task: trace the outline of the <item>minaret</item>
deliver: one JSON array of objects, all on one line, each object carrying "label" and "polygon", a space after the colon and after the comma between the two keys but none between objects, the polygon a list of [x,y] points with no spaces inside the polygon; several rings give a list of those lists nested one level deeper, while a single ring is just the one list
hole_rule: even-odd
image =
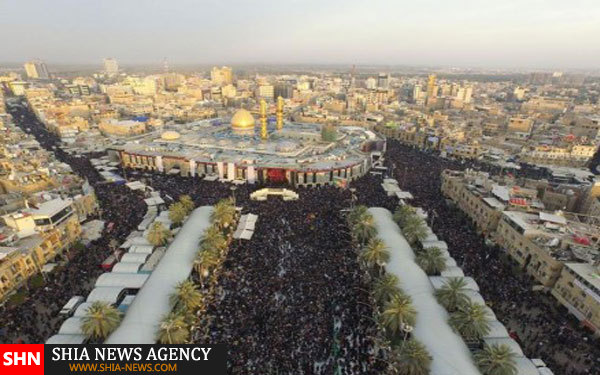
[{"label": "minaret", "polygon": [[283,126],[283,109],[284,103],[283,99],[280,95],[277,99],[277,109],[276,116],[277,120],[276,124],[277,130],[282,130]]},{"label": "minaret", "polygon": [[263,98],[260,102],[260,111],[261,131],[261,138],[264,140],[268,139],[267,138],[267,104],[266,102]]}]

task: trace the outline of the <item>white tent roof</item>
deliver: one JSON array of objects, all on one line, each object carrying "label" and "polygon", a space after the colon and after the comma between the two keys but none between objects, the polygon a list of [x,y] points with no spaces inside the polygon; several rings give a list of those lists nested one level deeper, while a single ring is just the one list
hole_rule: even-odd
[{"label": "white tent roof", "polygon": [[456,267],[457,265],[457,263],[455,259],[451,257],[447,257],[445,260],[446,267]]},{"label": "white tent roof", "polygon": [[125,288],[121,287],[96,287],[91,291],[86,300],[86,302],[92,302],[99,301],[106,302],[112,304],[116,304],[119,298],[124,291]]},{"label": "white tent roof", "polygon": [[124,248],[128,248],[134,245],[150,245],[149,241],[144,237],[143,237],[141,232],[131,232],[135,234],[130,238],[129,238],[119,247]]},{"label": "white tent roof", "polygon": [[147,259],[149,255],[150,254],[136,253],[126,253],[121,257],[121,262],[142,263],[144,263]]},{"label": "white tent roof", "polygon": [[438,240],[438,239],[437,235],[434,234],[429,227],[426,228],[429,230],[426,238],[425,239],[426,242],[430,242],[434,241],[437,242]]},{"label": "white tent roof", "polygon": [[134,190],[142,190],[144,189],[146,185],[139,181],[134,181],[132,182],[126,183],[126,185],[129,189]]},{"label": "white tent roof", "polygon": [[165,203],[163,199],[159,197],[152,197],[144,200],[147,205],[150,206],[156,206]]},{"label": "white tent roof", "polygon": [[255,232],[248,230],[243,230],[239,229],[233,234],[233,238],[236,239],[250,240]]},{"label": "white tent roof", "polygon": [[120,262],[116,264],[115,264],[112,269],[112,273],[137,273],[143,264],[144,263],[124,262]]},{"label": "white tent roof", "polygon": [[496,320],[492,320],[489,325],[490,329],[490,332],[484,337],[489,338],[510,337],[508,332],[504,325],[500,322]]},{"label": "white tent roof", "polygon": [[150,254],[153,252],[154,246],[152,245],[132,245],[129,249],[129,253],[133,253]]},{"label": "white tent roof", "polygon": [[460,336],[456,334],[448,324],[448,315],[445,309],[439,305],[434,295],[434,290],[426,274],[414,261],[415,256],[413,251],[392,219],[392,215],[388,210],[381,208],[369,208],[370,213],[374,216],[378,231],[378,235],[391,250],[390,260],[386,266],[387,271],[398,276],[403,290],[412,298],[414,307],[417,311],[416,324],[411,334],[424,344],[433,358],[431,369],[431,375],[481,375],[472,361],[472,355]]},{"label": "white tent roof", "polygon": [[46,342],[46,344],[60,345],[62,344],[66,345],[70,345],[74,344],[76,345],[83,344],[86,340],[86,336],[82,335],[62,334],[58,334],[50,337]]},{"label": "white tent roof", "polygon": [[401,199],[413,199],[413,195],[409,192],[403,191],[399,191],[395,193],[398,198]]},{"label": "white tent roof", "polygon": [[95,287],[122,287],[128,289],[140,289],[145,283],[149,276],[148,274],[130,273],[118,273],[108,272],[99,276],[95,283]]},{"label": "white tent roof", "polygon": [[[460,267],[454,266],[447,266],[445,270],[441,272],[441,276],[444,277],[463,277],[464,273]],[[113,271],[114,273],[114,269],[113,267]]]},{"label": "white tent roof", "polygon": [[487,314],[490,318],[490,320],[497,320],[497,318],[493,310],[487,306],[486,305],[485,309],[487,313]]},{"label": "white tent roof", "polygon": [[175,238],[168,248],[165,254],[131,304],[120,326],[104,343],[109,344],[154,344],[156,331],[162,317],[171,310],[169,299],[177,283],[187,279],[192,271],[193,263],[201,238],[206,228],[210,226],[210,215],[212,207],[199,207],[192,212]]},{"label": "white tent roof", "polygon": [[466,289],[465,292],[466,296],[470,299],[471,302],[483,305],[485,305],[485,301],[484,299],[479,292],[475,291],[471,289]]},{"label": "white tent roof", "polygon": [[531,360],[533,364],[537,367],[546,367],[546,365],[544,361],[538,358],[532,358]]},{"label": "white tent roof", "polygon": [[60,328],[57,334],[74,335],[82,334],[81,325],[82,321],[82,317],[71,317],[64,321]]},{"label": "white tent roof", "polygon": [[87,310],[91,305],[93,303],[87,302],[83,302],[78,306],[73,315],[73,317],[82,317],[86,315],[87,311]]}]

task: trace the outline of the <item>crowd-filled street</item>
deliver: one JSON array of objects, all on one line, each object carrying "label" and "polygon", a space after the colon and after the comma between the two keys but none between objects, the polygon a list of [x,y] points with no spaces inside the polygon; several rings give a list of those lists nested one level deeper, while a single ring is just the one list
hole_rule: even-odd
[{"label": "crowd-filled street", "polygon": [[[352,204],[350,191],[331,187],[298,190],[301,199],[287,202],[275,197],[263,202],[249,201],[249,194],[256,186],[241,185],[234,191],[227,184],[159,174],[140,174],[128,170],[128,178],[138,178],[162,193],[166,200],[188,193],[197,205],[211,205],[232,194],[245,213],[250,212],[260,217],[252,240],[233,243],[218,283],[220,295],[207,311],[213,318],[210,325],[211,341],[226,343],[230,346],[229,373],[240,374],[361,374],[380,373],[370,337],[375,333],[367,293],[361,281],[356,252],[352,247],[343,212]],[[533,282],[526,274],[516,271],[500,249],[488,246],[458,210],[447,203],[440,191],[440,174],[445,168],[462,169],[470,166],[500,174],[500,168],[443,159],[436,154],[419,151],[389,140],[386,163],[401,187],[414,195],[411,204],[435,213],[434,232],[448,244],[450,252],[465,272],[479,283],[482,295],[507,327],[518,335],[526,355],[531,358],[541,358],[557,374],[581,375],[600,374],[600,344],[548,294],[532,291]],[[102,271],[98,266],[109,253],[111,240],[122,242],[142,219],[146,210],[142,194],[130,190],[124,186],[104,183],[90,163],[89,156],[72,156],[62,151],[56,138],[47,132],[28,110],[12,107],[11,111],[16,122],[26,131],[34,134],[44,148],[55,151],[58,158],[93,185],[102,209],[102,219],[115,224],[112,231],[105,230],[102,237],[76,253],[68,263],[51,273],[43,287],[32,291],[25,302],[13,308],[6,307],[0,316],[0,342],[41,343],[57,331],[62,320],[56,315],[64,303],[74,295],[87,295],[95,279]],[[368,174],[352,184],[359,204],[395,209],[396,198],[387,197],[381,187],[381,177]],[[525,168],[511,173],[541,176],[544,170]]]},{"label": "crowd-filled street", "polygon": [[[474,227],[460,211],[448,204],[440,191],[441,181],[440,172],[448,168],[454,169],[475,168],[497,174],[501,172],[500,168],[479,163],[454,161],[443,159],[434,154],[424,152],[402,145],[395,141],[388,141],[387,165],[395,164],[395,175],[402,188],[410,191],[415,197],[411,204],[422,207],[429,212],[435,211],[434,232],[449,245],[449,251],[463,269],[466,275],[474,278],[480,286],[482,295],[492,308],[500,321],[519,336],[525,354],[531,358],[541,358],[557,374],[600,374],[600,342],[592,337],[591,333],[580,326],[579,322],[563,308],[559,306],[554,298],[548,293],[532,291],[533,279],[519,270],[516,274],[514,265],[504,257],[501,249],[486,245],[483,237],[477,234]],[[380,196],[376,186],[369,189],[363,185],[358,190],[360,202],[367,204],[377,203]],[[511,170],[513,174],[539,178],[544,170],[524,168],[519,171]]]}]

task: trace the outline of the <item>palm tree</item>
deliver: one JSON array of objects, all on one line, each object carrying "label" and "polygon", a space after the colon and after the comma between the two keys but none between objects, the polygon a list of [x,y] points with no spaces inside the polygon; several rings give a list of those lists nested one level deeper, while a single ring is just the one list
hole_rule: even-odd
[{"label": "palm tree", "polygon": [[173,306],[178,306],[182,309],[188,312],[194,312],[202,305],[203,301],[202,295],[195,284],[189,279],[178,283],[175,289],[175,293],[171,295],[170,299]]},{"label": "palm tree", "polygon": [[151,227],[148,233],[147,238],[150,243],[155,246],[161,246],[165,245],[170,235],[169,229],[168,231],[161,222],[154,222]]},{"label": "palm tree", "polygon": [[439,303],[450,313],[455,312],[459,307],[468,303],[469,299],[466,293],[467,289],[467,283],[463,277],[451,277],[447,281],[440,289],[436,290],[435,295]]},{"label": "palm tree", "polygon": [[397,370],[399,375],[429,375],[432,361],[432,357],[429,353],[424,345],[415,339],[410,339],[400,345],[391,352],[391,365]]},{"label": "palm tree", "polygon": [[195,207],[195,205],[193,201],[189,195],[181,195],[179,198],[179,204],[180,202],[185,210],[187,216]]},{"label": "palm tree", "polygon": [[213,212],[211,214],[211,221],[214,223],[222,230],[229,227],[235,219],[236,211],[235,207],[230,199],[223,199],[216,204],[213,208]]},{"label": "palm tree", "polygon": [[377,232],[373,216],[368,213],[360,217],[360,220],[355,223],[352,228],[353,236],[357,239],[359,243],[364,244],[368,242],[371,238],[375,236]]},{"label": "palm tree", "polygon": [[366,215],[369,215],[367,207],[363,205],[360,205],[353,208],[348,214],[347,219],[350,227],[352,227],[358,222],[362,221]]},{"label": "palm tree", "polygon": [[227,239],[219,229],[215,226],[211,226],[206,230],[202,239],[201,245],[201,249],[205,250],[208,249],[217,249],[220,255],[227,249],[228,243]]},{"label": "palm tree", "polygon": [[484,349],[474,354],[475,361],[483,375],[516,375],[517,371],[515,358],[516,356],[514,352],[505,344],[494,344],[490,345],[485,345]]},{"label": "palm tree", "polygon": [[490,332],[490,322],[485,305],[471,302],[469,302],[459,307],[458,310],[451,314],[449,321],[451,326],[467,340],[478,340]]},{"label": "palm tree", "polygon": [[221,259],[219,254],[217,250],[213,249],[205,249],[199,251],[194,262],[195,267],[199,277],[202,282],[209,276],[212,271],[220,265]]},{"label": "palm tree", "polygon": [[187,342],[190,332],[184,316],[182,314],[174,313],[170,313],[163,317],[157,333],[157,341],[162,344],[183,344]]},{"label": "palm tree", "polygon": [[183,221],[186,215],[186,210],[182,203],[181,202],[177,202],[172,204],[169,206],[169,219],[176,225],[180,225]]},{"label": "palm tree", "polygon": [[385,304],[394,295],[400,294],[400,290],[398,286],[398,279],[396,275],[390,274],[385,274],[376,279],[373,285],[373,295],[376,301],[380,304]]},{"label": "palm tree", "polygon": [[390,253],[388,249],[385,245],[383,241],[377,238],[371,238],[361,254],[362,259],[365,261],[369,268],[373,268],[376,266],[382,267],[389,261],[390,257]]},{"label": "palm tree", "polygon": [[395,211],[393,217],[394,221],[401,227],[403,227],[405,222],[408,218],[413,216],[416,215],[416,211],[414,207],[404,204],[406,205],[399,205]]},{"label": "palm tree", "polygon": [[402,228],[402,232],[407,241],[413,246],[417,241],[422,241],[428,236],[427,227],[423,219],[416,215],[414,215],[406,218],[404,225]]},{"label": "palm tree", "polygon": [[82,318],[81,327],[83,334],[89,338],[105,340],[119,325],[123,316],[121,312],[111,305],[105,302],[96,301],[89,306],[84,317]]},{"label": "palm tree", "polygon": [[412,326],[414,326],[416,319],[416,311],[413,306],[410,297],[405,295],[395,295],[384,305],[384,309],[382,315],[383,324],[394,334],[396,334],[400,332],[405,324]]},{"label": "palm tree", "polygon": [[434,247],[430,247],[418,253],[416,259],[416,263],[424,270],[427,275],[438,275],[445,270],[446,266],[446,262],[444,257],[440,248]]}]

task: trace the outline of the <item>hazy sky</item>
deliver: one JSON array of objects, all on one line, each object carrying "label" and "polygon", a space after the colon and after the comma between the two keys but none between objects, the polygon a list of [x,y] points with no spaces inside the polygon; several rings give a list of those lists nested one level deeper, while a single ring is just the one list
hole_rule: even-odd
[{"label": "hazy sky", "polygon": [[121,63],[158,63],[166,56],[171,63],[324,63],[410,65],[515,67],[544,68],[600,68],[600,0],[272,0],[0,0],[0,61],[18,62],[39,57],[50,63],[99,63],[103,57],[113,56]]}]

